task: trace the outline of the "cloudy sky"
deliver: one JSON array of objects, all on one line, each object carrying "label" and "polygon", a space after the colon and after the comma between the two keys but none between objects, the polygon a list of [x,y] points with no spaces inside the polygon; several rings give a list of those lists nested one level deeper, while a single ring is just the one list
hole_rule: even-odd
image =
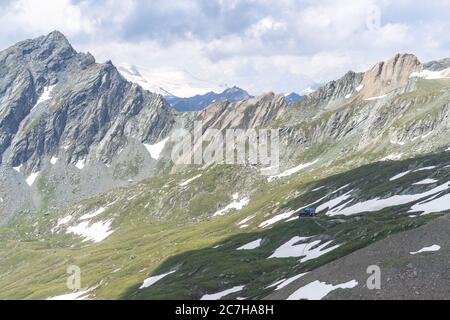
[{"label": "cloudy sky", "polygon": [[315,83],[322,83],[339,77],[348,70],[363,71],[378,61],[386,59],[399,52],[413,52],[423,61],[450,56],[450,0],[415,1],[411,0],[239,0],[68,0],[0,0],[0,48],[5,48],[18,41],[48,33],[57,29],[64,33],[78,51],[90,51],[101,62],[111,59],[115,64],[130,64],[139,66],[149,76],[162,83],[183,82],[191,89],[179,90],[178,95],[186,95],[211,89],[219,90],[236,84],[254,94],[271,91],[282,93],[301,90]]}]

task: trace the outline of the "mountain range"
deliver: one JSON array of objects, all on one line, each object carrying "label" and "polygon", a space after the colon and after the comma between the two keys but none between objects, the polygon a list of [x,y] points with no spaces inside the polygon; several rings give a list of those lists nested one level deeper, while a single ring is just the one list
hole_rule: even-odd
[{"label": "mountain range", "polygon": [[[98,63],[90,53],[78,53],[59,31],[20,43],[0,52],[0,285],[0,299],[292,299],[389,299],[448,299],[450,177],[450,59],[423,63],[413,54],[398,54],[364,72],[350,71],[338,79],[325,84],[295,102],[280,94],[268,93],[255,97],[238,88],[231,88],[220,94],[211,93],[189,99],[167,98],[168,92],[153,93],[135,82],[128,81],[112,62]],[[170,137],[181,130],[191,131],[196,121],[202,121],[204,131],[215,128],[220,134],[229,129],[279,129],[280,172],[271,176],[262,175],[264,167],[257,165],[178,165],[171,160],[174,144]],[[66,287],[68,266],[78,266],[82,272],[82,288],[74,293]],[[381,268],[381,289],[369,290],[366,285],[368,267]],[[298,211],[313,206],[318,213],[315,218],[298,219]],[[208,146],[208,140],[193,143]]]},{"label": "mountain range", "polygon": [[175,109],[180,112],[187,111],[198,111],[202,110],[206,108],[210,105],[217,102],[225,102],[223,101],[234,102],[241,101],[253,98],[244,90],[235,86],[236,87],[229,88],[225,90],[221,93],[209,92],[203,95],[198,95],[191,97],[185,98],[181,98],[173,96],[165,96],[166,101]]},{"label": "mountain range", "polygon": [[294,92],[291,93],[286,95],[285,94],[285,99],[288,105],[290,105],[295,103],[299,101],[305,97],[306,96],[302,96]]}]

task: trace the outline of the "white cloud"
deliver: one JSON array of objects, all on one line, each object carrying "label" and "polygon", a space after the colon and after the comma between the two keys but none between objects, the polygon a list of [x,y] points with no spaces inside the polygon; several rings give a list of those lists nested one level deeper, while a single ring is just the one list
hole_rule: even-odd
[{"label": "white cloud", "polygon": [[13,2],[6,10],[6,14],[2,17],[1,22],[2,31],[11,32],[15,33],[19,30],[28,31],[34,34],[41,34],[58,29],[70,36],[86,32],[93,32],[95,25],[95,19],[88,18],[82,14],[81,6],[74,5],[68,0],[49,1],[29,0],[19,0]]},{"label": "white cloud", "polygon": [[417,54],[423,61],[449,56],[450,41],[448,13],[450,8],[450,1],[445,0],[423,3],[410,0],[362,0],[358,1],[336,0],[281,0],[276,2],[267,0],[150,1],[136,0],[18,0],[2,6],[0,14],[0,27],[4,34],[0,44],[5,47],[17,41],[43,34],[58,29],[67,35],[76,49],[93,53],[101,62],[110,59],[115,63],[127,63],[142,66],[148,73],[168,80],[189,82],[192,77],[198,79],[189,94],[222,89],[227,86],[239,85],[254,94],[270,91],[281,92],[299,91],[312,83],[325,82],[339,77],[349,70],[360,71],[367,69],[377,62],[389,58],[399,52],[409,52]]},{"label": "white cloud", "polygon": [[249,28],[246,33],[248,37],[255,38],[260,38],[269,33],[284,32],[286,32],[287,28],[286,24],[284,22],[275,20],[270,16],[269,16],[260,20]]}]

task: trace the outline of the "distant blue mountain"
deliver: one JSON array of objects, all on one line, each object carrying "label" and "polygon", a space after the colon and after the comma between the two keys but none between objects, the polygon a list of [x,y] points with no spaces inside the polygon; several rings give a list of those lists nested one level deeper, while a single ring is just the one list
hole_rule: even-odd
[{"label": "distant blue mountain", "polygon": [[226,101],[232,102],[244,100],[248,99],[253,97],[248,92],[235,86],[231,88],[227,89],[221,93],[209,92],[203,95],[197,95],[193,97],[185,98],[181,98],[173,96],[166,96],[165,98],[170,105],[178,111],[196,111],[203,110],[211,104],[215,102],[219,102]]},{"label": "distant blue mountain", "polygon": [[285,96],[285,99],[288,105],[294,104],[296,102],[301,100],[305,97],[304,95],[300,95],[294,92],[293,92],[288,95]]}]

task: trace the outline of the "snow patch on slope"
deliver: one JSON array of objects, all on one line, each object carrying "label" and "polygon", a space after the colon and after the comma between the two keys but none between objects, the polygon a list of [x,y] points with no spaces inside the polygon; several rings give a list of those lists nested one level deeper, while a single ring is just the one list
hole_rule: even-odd
[{"label": "snow patch on slope", "polygon": [[214,294],[207,294],[203,296],[200,300],[219,300],[224,297],[233,293],[239,292],[243,290],[245,286],[237,286],[230,289],[225,290]]},{"label": "snow patch on slope", "polygon": [[95,288],[92,288],[85,290],[71,293],[60,295],[48,298],[45,300],[85,300],[88,298],[88,294]]},{"label": "snow patch on slope", "polygon": [[80,159],[80,161],[79,159],[75,165],[79,170],[82,170],[85,166],[86,159]]},{"label": "snow patch on slope", "polygon": [[446,194],[438,198],[432,199],[433,200],[427,202],[423,202],[416,204],[411,207],[410,213],[418,212],[423,213],[420,215],[427,215],[432,213],[436,213],[444,211],[450,210],[450,194]]},{"label": "snow patch on slope", "polygon": [[447,69],[439,71],[424,70],[419,72],[415,72],[411,73],[410,78],[420,78],[428,80],[432,80],[449,78],[450,72],[450,68],[447,68]]},{"label": "snow patch on slope", "polygon": [[249,216],[245,218],[236,224],[242,228],[245,226],[249,226],[246,224],[253,219],[256,216],[253,215]]},{"label": "snow patch on slope", "polygon": [[220,210],[219,210],[212,215],[215,216],[221,216],[232,210],[240,210],[246,206],[249,202],[249,198],[247,197],[244,198],[240,200],[238,200],[239,196],[238,194],[234,194],[233,197],[233,202],[232,202],[225,207]]},{"label": "snow patch on slope", "polygon": [[279,214],[267,220],[262,222],[259,226],[261,228],[265,228],[278,222],[289,218],[297,211],[294,210],[292,210],[281,214]]},{"label": "snow patch on slope", "polygon": [[[340,247],[340,245],[337,245],[324,249],[334,241],[329,241],[321,245],[319,245],[322,241],[318,240],[309,243],[305,243],[302,241],[308,240],[310,237],[294,237],[286,243],[279,247],[268,259],[275,258],[304,257],[299,262],[305,262],[319,257]],[[297,244],[300,242],[304,243]]]},{"label": "snow patch on slope", "polygon": [[423,180],[413,184],[414,185],[426,185],[433,184],[438,182],[438,180],[432,179],[425,179]]},{"label": "snow patch on slope", "polygon": [[396,161],[401,159],[403,155],[404,154],[393,154],[389,155],[381,159],[380,161]]},{"label": "snow patch on slope", "polygon": [[193,177],[187,180],[182,183],[179,184],[179,186],[184,187],[188,185],[195,180],[201,177],[203,175],[201,174],[198,175]]},{"label": "snow patch on slope", "polygon": [[92,213],[88,213],[82,216],[81,216],[79,220],[87,220],[97,216],[102,213],[105,212],[105,208],[102,207],[100,208],[94,212]]},{"label": "snow patch on slope", "polygon": [[[305,208],[307,208],[311,207],[325,199],[331,195],[332,195],[348,187],[349,183],[335,190],[329,194],[303,207],[280,214],[277,215],[267,220],[262,222],[259,226],[261,228],[265,228],[274,224],[280,221],[285,220],[286,220],[290,221],[298,219],[295,217],[291,218],[295,213]],[[319,188],[322,189],[323,187]]]},{"label": "snow patch on slope", "polygon": [[355,204],[348,207],[343,206],[329,210],[326,214],[329,216],[343,215],[347,216],[361,213],[366,212],[373,212],[385,209],[386,208],[402,205],[423,199],[449,189],[450,187],[450,182],[446,183],[426,192],[417,194],[407,195],[395,195],[384,199],[376,198],[365,201],[360,202]]},{"label": "snow patch on slope", "polygon": [[31,174],[26,180],[27,184],[30,186],[32,186],[34,183],[36,179],[40,173],[41,172],[37,172],[35,173],[31,173]]},{"label": "snow patch on slope", "polygon": [[313,165],[319,161],[320,160],[316,160],[314,161],[309,163],[303,164],[301,164],[293,168],[287,170],[277,175],[271,176],[268,177],[268,182],[270,182],[278,178],[283,178],[294,174],[300,171]]},{"label": "snow patch on slope", "polygon": [[144,280],[143,284],[138,288],[141,289],[147,288],[153,285],[164,278],[171,274],[172,274],[177,271],[175,270],[172,271],[164,274],[150,277]]},{"label": "snow patch on slope", "polygon": [[277,291],[285,287],[291,283],[304,276],[309,273],[303,273],[298,275],[297,275],[287,279],[283,279],[274,283],[266,288],[266,289],[271,288],[276,286],[275,291]]},{"label": "snow patch on slope", "polygon": [[409,174],[410,172],[411,174],[411,170],[410,170],[403,172],[394,176],[395,177],[390,178],[390,180],[391,182],[399,179]]},{"label": "snow patch on slope", "polygon": [[157,143],[152,145],[148,144],[144,144],[145,147],[150,154],[153,159],[158,160],[160,157],[161,153],[163,150],[169,138],[167,136],[167,138]]},{"label": "snow patch on slope", "polygon": [[91,224],[87,221],[82,222],[76,226],[72,226],[68,227],[66,232],[75,234],[80,236],[84,238],[83,242],[84,241],[92,241],[97,243],[102,241],[114,232],[110,228],[112,223],[112,219],[105,221],[101,221]]},{"label": "snow patch on slope", "polygon": [[381,96],[377,96],[364,99],[364,101],[370,101],[379,100],[384,98],[388,96],[387,95],[383,95]]},{"label": "snow patch on slope", "polygon": [[350,289],[355,288],[358,284],[357,280],[348,281],[350,282],[335,285],[328,284],[317,280],[299,289],[289,296],[286,300],[300,300],[304,299],[311,300],[320,300],[327,296],[331,292],[338,289]]},{"label": "snow patch on slope", "polygon": [[68,216],[62,218],[58,220],[55,226],[55,227],[52,228],[51,231],[54,232],[61,226],[67,224],[72,219],[72,215],[68,215]]},{"label": "snow patch on slope", "polygon": [[262,239],[258,239],[254,241],[244,245],[236,249],[236,250],[240,251],[241,250],[252,250],[260,247],[262,242]]},{"label": "snow patch on slope", "polygon": [[425,247],[415,252],[410,252],[411,255],[414,255],[425,252],[435,252],[440,250],[442,248],[438,245],[431,245],[433,246]]},{"label": "snow patch on slope", "polygon": [[44,90],[43,94],[42,94],[33,108],[42,103],[46,101],[51,99],[52,97],[51,95],[53,90],[56,85],[52,85],[52,86],[45,87]]}]

